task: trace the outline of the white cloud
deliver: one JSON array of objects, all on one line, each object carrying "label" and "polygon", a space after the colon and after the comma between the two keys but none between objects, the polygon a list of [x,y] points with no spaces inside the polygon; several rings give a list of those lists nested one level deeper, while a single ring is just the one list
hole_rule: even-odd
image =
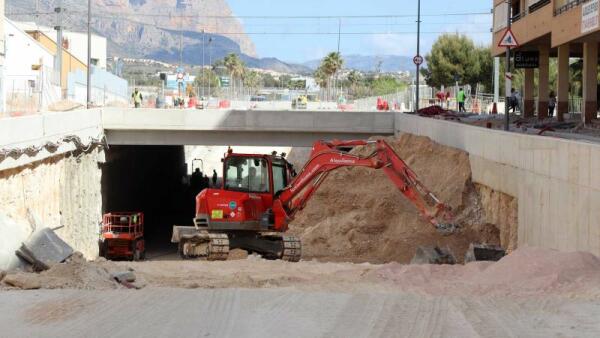
[{"label": "white cloud", "polygon": [[[374,35],[367,39],[366,45],[369,49],[362,52],[365,54],[369,54],[373,55],[378,54],[384,54],[408,56],[412,57],[416,54],[417,46],[417,38],[416,34],[377,34],[379,35]],[[425,36],[421,36],[421,54],[428,52],[432,43],[431,38]]]}]

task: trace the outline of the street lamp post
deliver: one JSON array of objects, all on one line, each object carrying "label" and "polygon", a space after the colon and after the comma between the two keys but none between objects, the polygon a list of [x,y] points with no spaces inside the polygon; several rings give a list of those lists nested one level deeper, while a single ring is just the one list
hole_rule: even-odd
[{"label": "street lamp post", "polygon": [[[420,92],[419,94],[420,86],[420,62],[417,62],[416,67],[416,97],[415,112],[419,112],[419,108]],[[420,56],[420,33],[421,15],[421,11],[420,0],[418,0],[418,6],[417,29],[417,56]]]},{"label": "street lamp post", "polygon": [[[211,69],[212,72],[212,57],[211,48],[211,44],[213,40],[212,37],[209,37],[208,44],[209,62],[209,66]],[[208,100],[210,103],[211,91],[211,79],[209,79],[208,82],[208,96],[209,100]]]},{"label": "street lamp post", "polygon": [[88,110],[91,106],[91,91],[92,87],[91,80],[91,66],[92,68],[91,59],[91,52],[92,48],[91,37],[91,8],[92,0],[88,0],[88,11],[87,34],[87,93],[86,106]]},{"label": "street lamp post", "polygon": [[205,67],[205,31],[203,28],[202,33],[202,77],[202,81],[198,82],[201,84],[202,88],[202,96],[204,99],[205,95],[205,89],[204,82],[206,78]]},{"label": "street lamp post", "polygon": [[[509,131],[510,127],[509,106],[510,94],[508,86],[506,86],[505,101],[505,125],[504,127],[505,131]],[[506,72],[505,81],[507,81],[506,77],[510,74],[511,69],[510,68],[510,60],[511,54],[510,47],[506,47],[506,57],[505,64]],[[511,5],[510,1],[507,1],[507,30],[510,31],[511,29]]]}]

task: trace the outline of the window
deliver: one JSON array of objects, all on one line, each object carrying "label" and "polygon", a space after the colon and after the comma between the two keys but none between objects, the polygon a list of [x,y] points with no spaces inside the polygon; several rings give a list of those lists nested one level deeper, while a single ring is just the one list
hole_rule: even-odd
[{"label": "window", "polygon": [[269,192],[269,177],[267,161],[262,158],[240,157],[231,157],[226,160],[225,171],[225,188],[228,190],[263,193]]},{"label": "window", "polygon": [[276,194],[287,186],[287,177],[286,168],[284,163],[274,163],[273,166],[273,175],[274,193]]}]

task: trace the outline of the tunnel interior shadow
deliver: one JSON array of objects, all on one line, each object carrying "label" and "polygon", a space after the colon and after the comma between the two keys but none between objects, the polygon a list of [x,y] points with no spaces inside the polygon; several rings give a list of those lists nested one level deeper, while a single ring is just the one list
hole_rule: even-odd
[{"label": "tunnel interior shadow", "polygon": [[173,225],[191,225],[194,214],[194,203],[195,196],[199,191],[191,188],[188,179],[183,146],[112,146],[107,151],[106,162],[102,167],[102,213],[122,211],[140,211],[145,213],[145,237],[147,249],[147,257],[151,258],[176,251],[176,246],[170,242]]}]

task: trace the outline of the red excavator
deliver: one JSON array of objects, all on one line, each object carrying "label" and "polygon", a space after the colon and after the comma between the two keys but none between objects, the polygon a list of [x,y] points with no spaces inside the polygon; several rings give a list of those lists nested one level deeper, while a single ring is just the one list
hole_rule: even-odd
[{"label": "red excavator", "polygon": [[[453,219],[450,208],[443,203],[418,180],[417,176],[384,140],[368,141],[336,141],[318,141],[314,143],[309,161],[297,175],[293,167],[285,158],[285,154],[279,155],[235,154],[230,147],[223,160],[223,181],[221,189],[205,189],[196,196],[196,215],[193,221],[195,226],[174,226],[172,242],[179,244],[178,251],[182,258],[205,257],[209,260],[227,260],[229,249],[242,248],[250,253],[257,253],[268,259],[279,259],[295,262],[301,259],[301,244],[299,238],[284,234],[297,212],[302,209],[331,171],[343,167],[363,167],[383,170],[400,191],[413,203],[422,216],[441,232],[452,233],[457,227],[451,223]],[[353,147],[375,144],[375,149],[369,156],[358,156],[349,152]]]}]

